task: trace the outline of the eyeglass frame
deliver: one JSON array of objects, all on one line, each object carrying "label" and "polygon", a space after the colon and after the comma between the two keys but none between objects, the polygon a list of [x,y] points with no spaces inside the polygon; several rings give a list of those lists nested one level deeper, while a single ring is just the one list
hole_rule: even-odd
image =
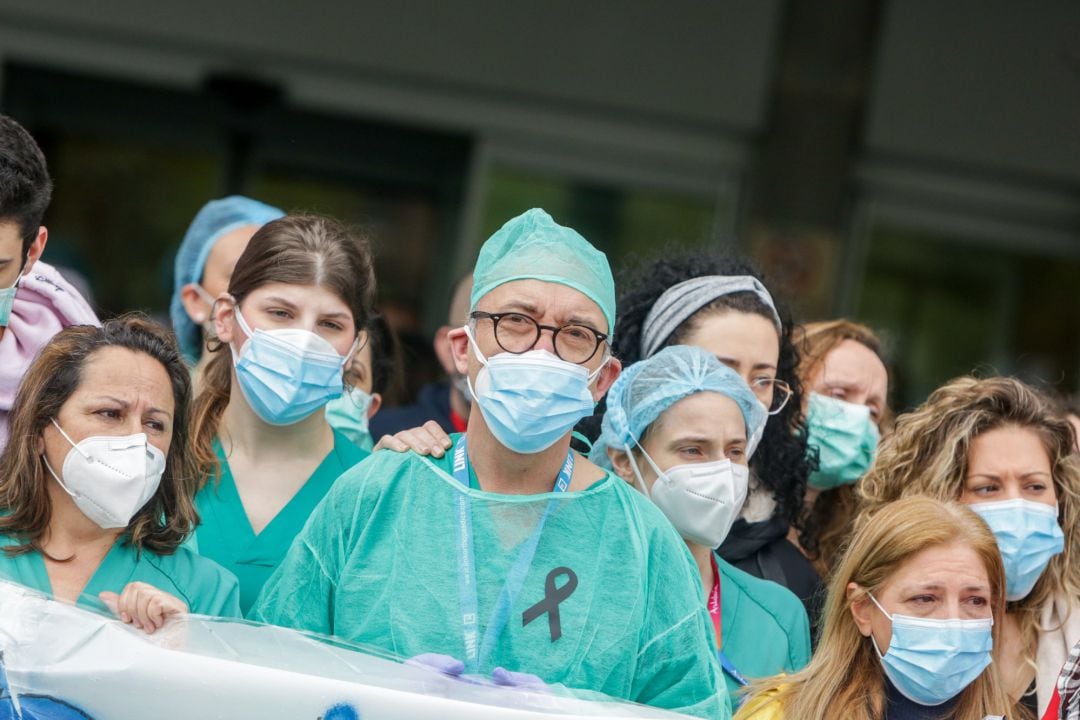
[{"label": "eyeglass frame", "polygon": [[794,392],[788,383],[778,378],[758,378],[750,382],[750,387],[753,392],[755,384],[765,381],[769,382],[773,386],[774,394],[776,389],[779,385],[786,392],[784,399],[776,409],[772,409],[766,408],[768,416],[773,416],[778,415],[786,406]]},{"label": "eyeglass frame", "polygon": [[[511,311],[500,313],[493,313],[479,310],[475,310],[469,313],[469,320],[474,321],[481,319],[492,319],[492,326],[493,336],[497,345],[504,351],[519,355],[531,351],[539,341],[543,330],[552,331],[552,346],[557,357],[566,362],[570,362],[577,365],[583,365],[591,360],[602,345],[608,340],[610,336],[582,323],[569,323],[560,327],[542,324],[527,314],[516,311]],[[528,348],[519,351],[511,350],[503,346],[499,339],[497,328],[499,322],[502,318],[513,315],[527,319],[536,326],[536,334],[535,338]],[[586,329],[595,336],[596,342],[594,349],[586,358],[580,361],[567,360],[559,353],[556,339],[559,332],[568,327],[574,327]]]}]

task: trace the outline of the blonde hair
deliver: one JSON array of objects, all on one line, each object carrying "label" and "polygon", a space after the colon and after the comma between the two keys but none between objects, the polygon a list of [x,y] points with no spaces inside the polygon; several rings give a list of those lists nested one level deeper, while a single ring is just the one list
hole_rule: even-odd
[{"label": "blonde hair", "polygon": [[857,485],[863,507],[869,508],[913,495],[923,495],[942,500],[955,500],[962,495],[967,475],[970,444],[976,437],[1003,426],[1030,429],[1040,438],[1049,458],[1059,512],[1059,523],[1065,535],[1064,552],[1054,557],[1027,597],[1008,604],[1008,610],[1016,615],[1024,643],[1023,659],[1033,665],[1039,632],[1041,610],[1056,595],[1064,595],[1075,604],[1080,596],[1080,534],[1076,530],[1080,521],[1080,459],[1073,454],[1073,436],[1068,421],[1058,415],[1052,403],[1033,388],[1013,378],[999,377],[983,379],[960,377],[934,391],[922,406],[898,419],[893,434],[883,441],[872,469]]},{"label": "blonde hair", "polygon": [[[852,523],[858,509],[859,501],[851,484],[819,492],[812,505],[803,509],[800,525],[799,542],[821,577],[827,580],[836,565],[844,544],[850,536]],[[800,352],[800,361],[797,372],[803,386],[809,393],[812,377],[822,369],[829,353],[846,340],[859,343],[874,353],[888,370],[881,339],[867,326],[845,319],[806,323],[797,328],[794,339]],[[877,421],[878,427],[884,432],[892,425],[891,411],[886,401]]]},{"label": "blonde hair", "polygon": [[[853,604],[866,599],[866,593],[879,590],[905,564],[926,549],[960,542],[971,548],[982,561],[990,585],[994,648],[998,648],[1005,601],[1005,574],[994,537],[982,520],[966,507],[954,502],[943,503],[922,496],[897,501],[858,516],[855,533],[829,585],[819,645],[809,665],[795,675],[771,677],[752,686],[751,692],[761,693],[738,713],[737,719],[754,718],[758,712],[779,704],[785,717],[799,720],[872,719],[881,717],[885,704],[885,675],[870,638],[861,635],[850,609]],[[1003,688],[995,663],[991,663],[962,693],[950,717],[954,720],[981,720],[988,715],[1012,713],[1011,704]],[[854,584],[858,589],[849,597],[848,584]]]}]

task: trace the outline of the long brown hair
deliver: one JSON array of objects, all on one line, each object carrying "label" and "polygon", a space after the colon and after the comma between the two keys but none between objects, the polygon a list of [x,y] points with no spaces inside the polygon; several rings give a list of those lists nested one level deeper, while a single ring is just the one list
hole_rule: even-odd
[{"label": "long brown hair", "polygon": [[[334,219],[316,215],[290,215],[266,224],[256,232],[237,262],[228,289],[238,307],[251,292],[268,283],[323,286],[331,290],[343,300],[352,313],[357,332],[365,329],[371,320],[375,289],[373,262],[367,241]],[[193,430],[196,461],[200,469],[200,486],[217,473],[218,463],[212,446],[231,395],[232,367],[231,355],[220,342],[211,342],[206,349],[213,355],[203,372],[199,394],[195,403]]]},{"label": "long brown hair", "polygon": [[81,385],[84,366],[97,351],[114,346],[150,356],[162,365],[170,379],[175,407],[171,442],[159,488],[148,503],[133,517],[125,532],[132,546],[161,555],[172,553],[194,529],[199,519],[193,504],[196,476],[189,435],[191,392],[190,374],[180,354],[172,332],[140,315],[127,315],[104,323],[103,327],[71,326],[56,334],[40,352],[24,376],[10,412],[10,439],[0,459],[0,533],[17,538],[21,544],[3,549],[10,556],[41,549],[41,541],[51,521],[51,500],[46,488],[46,470],[36,450],[44,429],[59,413],[61,408]]},{"label": "long brown hair", "polygon": [[[991,607],[994,620],[993,647],[998,649],[1005,604],[1005,576],[995,538],[979,517],[958,502],[943,503],[924,496],[900,500],[880,507],[871,515],[861,515],[856,521],[856,531],[830,583],[819,644],[808,667],[791,676],[782,675],[762,681],[751,689],[757,696],[738,713],[737,720],[749,719],[775,702],[780,704],[785,718],[804,720],[871,720],[882,716],[885,703],[883,668],[870,639],[861,634],[852,615],[851,606],[886,583],[902,565],[927,548],[962,542],[974,550],[981,560],[991,586]],[[980,720],[989,715],[1011,714],[1011,704],[1003,688],[996,663],[991,663],[962,693],[950,717],[954,720]],[[853,583],[859,588],[849,599],[848,586]]]},{"label": "long brown hair", "polygon": [[[837,562],[844,543],[850,536],[852,523],[858,508],[858,500],[853,484],[819,492],[811,506],[804,508],[800,524],[799,544],[806,553],[820,575],[827,580]],[[798,373],[804,387],[810,392],[811,379],[822,370],[827,355],[843,342],[849,340],[859,343],[875,354],[889,370],[881,339],[867,326],[845,319],[807,323],[797,328],[794,338],[800,350],[800,361]],[[887,401],[876,423],[883,432],[891,425],[892,417]]]},{"label": "long brown hair", "polygon": [[946,501],[961,497],[968,472],[969,447],[975,438],[991,430],[1009,426],[1032,430],[1040,439],[1049,459],[1059,511],[1059,523],[1065,535],[1064,552],[1052,558],[1031,592],[1023,599],[1009,603],[1009,611],[1017,616],[1025,646],[1024,659],[1033,664],[1042,608],[1056,595],[1063,595],[1075,605],[1080,597],[1080,456],[1074,455],[1072,426],[1057,413],[1053,403],[1033,388],[1014,378],[1000,377],[985,378],[963,377],[952,380],[932,393],[923,405],[897,419],[893,433],[882,442],[874,465],[857,487],[864,507],[870,508],[912,495],[923,495]]}]

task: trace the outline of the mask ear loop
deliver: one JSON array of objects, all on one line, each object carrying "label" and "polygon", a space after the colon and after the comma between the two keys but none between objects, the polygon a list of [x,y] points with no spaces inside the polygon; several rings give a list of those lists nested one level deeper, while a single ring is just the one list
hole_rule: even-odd
[{"label": "mask ear loop", "polygon": [[[642,493],[651,498],[651,494],[644,482],[638,466],[634,458],[632,448],[628,445],[624,450],[631,464],[637,483],[638,488]],[[646,461],[657,476],[657,481],[662,478],[666,478],[666,474],[660,470],[650,456],[640,444],[636,438],[632,438],[634,443],[641,452]]]},{"label": "mask ear loop", "polygon": [[[50,421],[65,439],[72,447],[76,451],[85,459],[89,462],[93,462],[93,458],[75,443],[71,439],[53,417]],[[48,471],[64,491],[70,496],[75,498],[76,496],[61,479],[49,462],[43,451],[40,456]]]},{"label": "mask ear loop", "polygon": [[588,383],[591,385],[611,360],[613,356],[605,349],[605,354],[606,356],[603,362],[592,372],[588,374]]},{"label": "mask ear loop", "polygon": [[[893,616],[884,609],[873,594],[868,589],[866,593],[880,612],[893,623]],[[876,653],[880,659],[884,659],[884,655],[881,651],[872,632],[871,633],[870,638]]]},{"label": "mask ear loop", "polygon": [[[79,447],[61,427],[53,417],[50,421],[59,432],[72,447],[75,450],[86,459],[92,461],[92,458],[83,449]],[[42,456],[44,459],[44,452]],[[47,459],[46,464],[48,465]]]},{"label": "mask ear loop", "polygon": [[[488,359],[480,349],[472,332],[470,325],[467,322],[462,328],[479,362],[485,367],[488,365]],[[466,384],[473,399],[478,397],[471,379],[466,372],[465,376]]]},{"label": "mask ear loop", "polygon": [[488,363],[488,359],[484,353],[480,349],[469,324],[467,322],[462,328],[477,358],[482,365],[486,366]]},{"label": "mask ear loop", "polygon": [[247,337],[238,352],[233,342],[228,343],[231,353],[233,357],[234,365],[238,362],[245,346],[250,342],[255,334],[247,323],[235,298],[231,295],[226,299],[217,299],[214,304],[223,300],[232,304],[233,312],[233,316],[237,324]]}]

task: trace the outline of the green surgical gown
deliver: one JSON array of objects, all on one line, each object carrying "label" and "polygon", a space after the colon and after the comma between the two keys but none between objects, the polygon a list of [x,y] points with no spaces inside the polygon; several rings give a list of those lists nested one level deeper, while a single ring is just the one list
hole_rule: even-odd
[{"label": "green surgical gown", "polygon": [[[782,673],[790,674],[801,669],[809,662],[811,654],[809,624],[803,603],[790,590],[774,582],[755,577],[731,565],[714,553],[721,580],[721,611],[722,651],[743,677],[752,681]],[[725,671],[724,676],[733,704],[738,697],[739,683]]]},{"label": "green surgical gown", "polygon": [[[464,590],[461,586],[465,511],[472,526],[475,566],[479,637],[487,633],[506,583],[510,598],[504,624],[486,658],[481,652],[476,671],[487,674],[497,666],[536,674],[544,680],[707,718],[729,718],[729,704],[715,656],[715,640],[702,598],[700,579],[686,546],[660,511],[634,488],[611,475],[584,491],[530,495],[501,495],[466,487],[452,477],[452,451],[439,459],[381,450],[337,480],[265,587],[251,615],[253,619],[342,637],[406,657],[435,652],[466,659]],[[518,588],[504,582],[546,514],[536,547]]]},{"label": "green surgical gown", "polygon": [[194,546],[200,554],[213,560],[237,576],[240,583],[240,605],[243,612],[247,613],[265,582],[274,570],[314,509],[323,498],[339,476],[369,455],[336,431],[334,447],[303,486],[259,534],[254,532],[242,503],[221,444],[215,441],[215,448],[221,468],[220,481],[210,480],[197,495],[194,502],[202,520],[195,534]]},{"label": "green surgical gown", "polygon": [[[120,593],[131,582],[144,582],[179,598],[185,602],[192,613],[212,616],[240,618],[238,579],[217,564],[181,546],[172,555],[157,555],[147,550],[137,553],[134,547],[121,538],[108,552],[84,590],[79,603],[99,610],[104,608],[97,595],[105,590]],[[51,595],[52,589],[41,552],[32,551],[11,557],[0,551],[0,577]],[[0,535],[0,548],[21,544],[13,538]]]}]

